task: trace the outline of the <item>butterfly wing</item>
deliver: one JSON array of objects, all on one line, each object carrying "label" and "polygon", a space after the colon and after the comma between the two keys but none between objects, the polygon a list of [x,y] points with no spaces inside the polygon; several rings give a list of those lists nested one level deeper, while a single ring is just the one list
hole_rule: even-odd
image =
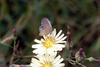
[{"label": "butterfly wing", "polygon": [[39,28],[40,33],[38,34],[41,36],[49,34],[52,30],[52,26],[51,23],[48,18],[43,18],[41,21],[41,26]]}]

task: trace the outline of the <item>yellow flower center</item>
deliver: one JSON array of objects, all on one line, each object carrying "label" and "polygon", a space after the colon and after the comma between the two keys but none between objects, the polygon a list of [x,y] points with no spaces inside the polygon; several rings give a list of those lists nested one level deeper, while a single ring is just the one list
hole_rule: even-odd
[{"label": "yellow flower center", "polygon": [[44,64],[40,67],[52,67],[52,64],[48,63],[46,64]]},{"label": "yellow flower center", "polygon": [[49,36],[50,37],[48,37],[44,40],[43,44],[46,48],[50,48],[53,47],[54,43],[55,45],[55,39],[54,38]]}]

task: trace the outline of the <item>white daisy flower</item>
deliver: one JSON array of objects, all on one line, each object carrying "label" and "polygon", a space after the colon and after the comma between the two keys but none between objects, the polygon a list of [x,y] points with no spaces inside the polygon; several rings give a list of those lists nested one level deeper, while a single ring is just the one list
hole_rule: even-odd
[{"label": "white daisy flower", "polygon": [[52,54],[57,51],[61,51],[65,46],[66,41],[64,41],[66,38],[67,37],[63,35],[65,34],[61,34],[62,32],[62,30],[59,31],[57,35],[56,30],[55,28],[51,33],[46,36],[42,36],[44,37],[40,40],[35,39],[34,41],[38,44],[34,44],[33,43],[32,48],[36,49],[32,51],[34,52],[32,53],[40,54],[40,55],[48,53],[48,54]]},{"label": "white daisy flower", "polygon": [[60,55],[56,57],[55,55],[51,56],[53,55],[49,55],[45,54],[47,55],[37,56],[34,58],[33,57],[30,65],[32,67],[64,67],[64,63],[61,62],[65,59],[61,58],[61,56]]}]

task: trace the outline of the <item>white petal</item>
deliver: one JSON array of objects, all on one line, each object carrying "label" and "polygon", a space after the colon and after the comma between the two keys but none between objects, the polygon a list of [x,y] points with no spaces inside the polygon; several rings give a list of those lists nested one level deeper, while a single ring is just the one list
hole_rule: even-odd
[{"label": "white petal", "polygon": [[37,39],[33,40],[37,43],[41,43],[41,41]]},{"label": "white petal", "polygon": [[32,48],[40,48],[44,45],[38,44],[34,44],[36,45],[32,45]]},{"label": "white petal", "polygon": [[34,58],[32,58],[32,62],[31,65],[33,66],[37,65],[35,66],[39,66],[40,65],[39,60],[38,60]]},{"label": "white petal", "polygon": [[56,37],[57,39],[62,32],[62,30],[60,30],[58,34],[57,33]]},{"label": "white petal", "polygon": [[59,40],[64,40],[68,37],[66,36],[62,38]]},{"label": "white petal", "polygon": [[66,41],[56,41],[56,45],[58,43],[66,43]]},{"label": "white petal", "polygon": [[56,35],[56,29],[54,29],[52,33],[50,34],[55,37]]},{"label": "white petal", "polygon": [[62,58],[60,58],[57,63],[59,64],[65,59]]},{"label": "white petal", "polygon": [[64,34],[63,34],[57,38],[58,40],[64,37]]},{"label": "white petal", "polygon": [[54,61],[54,63],[57,63],[61,57],[60,55],[56,57]]},{"label": "white petal", "polygon": [[42,39],[41,38],[41,42],[44,42],[46,40]]},{"label": "white petal", "polygon": [[55,49],[61,51],[65,46],[66,45],[58,44],[56,46],[55,44]]},{"label": "white petal", "polygon": [[46,39],[46,36],[43,36],[44,39]]},{"label": "white petal", "polygon": [[34,53],[42,55],[45,53],[45,49],[41,48],[40,49],[36,49],[32,52]]}]

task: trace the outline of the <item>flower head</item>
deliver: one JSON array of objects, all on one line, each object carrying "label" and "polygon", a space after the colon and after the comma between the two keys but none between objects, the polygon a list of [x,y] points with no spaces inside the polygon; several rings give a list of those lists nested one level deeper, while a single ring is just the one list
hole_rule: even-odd
[{"label": "flower head", "polygon": [[51,55],[45,54],[47,55],[40,55],[39,57],[39,55],[34,58],[33,57],[30,65],[32,67],[64,67],[64,63],[62,63],[63,59],[63,58],[60,57],[62,56]]},{"label": "flower head", "polygon": [[38,54],[39,54],[43,55],[41,54],[47,54],[45,53],[52,54],[57,51],[61,51],[65,46],[66,41],[64,41],[66,38],[67,37],[63,35],[65,34],[61,34],[62,32],[62,30],[59,31],[57,35],[56,30],[55,28],[52,32],[45,36],[42,36],[44,37],[40,40],[35,39],[35,42],[38,44],[31,45],[33,46],[31,47],[36,49],[32,52]]}]

